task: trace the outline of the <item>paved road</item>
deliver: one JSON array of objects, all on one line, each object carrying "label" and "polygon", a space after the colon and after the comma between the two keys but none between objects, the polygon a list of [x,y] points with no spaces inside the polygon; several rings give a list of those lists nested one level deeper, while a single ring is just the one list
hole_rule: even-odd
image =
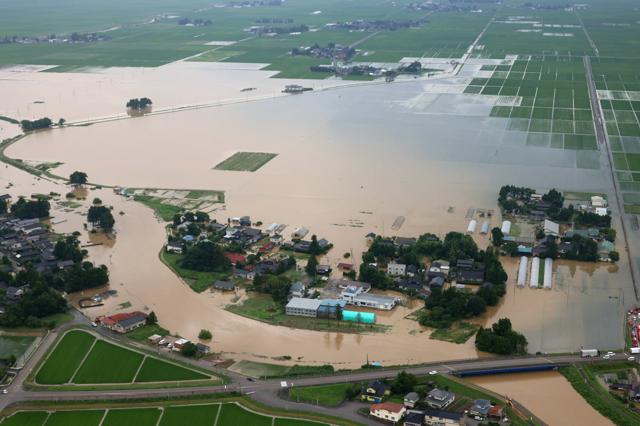
[{"label": "paved road", "polygon": [[599,144],[605,151],[612,182],[622,230],[624,239],[625,250],[629,264],[635,296],[637,301],[639,297],[639,291],[636,278],[640,276],[637,263],[633,259],[630,249],[627,227],[625,222],[623,197],[616,177],[613,156],[605,126],[605,123],[600,103],[598,99],[596,86],[594,82],[590,56],[584,56],[583,58],[590,98],[591,105],[594,116],[597,140]]}]

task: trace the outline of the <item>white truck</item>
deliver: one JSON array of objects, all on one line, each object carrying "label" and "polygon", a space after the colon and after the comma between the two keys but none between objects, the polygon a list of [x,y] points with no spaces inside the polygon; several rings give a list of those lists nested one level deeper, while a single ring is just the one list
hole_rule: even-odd
[{"label": "white truck", "polygon": [[581,357],[585,358],[590,357],[598,357],[600,352],[599,351],[598,349],[580,349]]}]

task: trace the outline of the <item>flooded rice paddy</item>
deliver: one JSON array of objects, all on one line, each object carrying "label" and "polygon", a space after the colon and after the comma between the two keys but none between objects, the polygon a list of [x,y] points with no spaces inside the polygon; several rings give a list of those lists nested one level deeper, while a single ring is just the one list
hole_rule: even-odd
[{"label": "flooded rice paddy", "polygon": [[[152,70],[105,69],[96,74],[15,73],[20,87],[36,87],[3,99],[0,111],[25,118],[45,114],[76,119],[117,114],[128,97],[147,96],[154,100],[154,107],[186,104],[237,97],[241,88],[250,84],[278,96],[271,99],[38,132],[9,147],[7,156],[37,162],[63,162],[53,173],[65,176],[78,169],[87,172],[92,182],[140,188],[208,189],[225,191],[225,202],[210,213],[218,220],[247,213],[255,221],[285,223],[288,231],[302,225],[335,244],[327,259],[334,265],[349,251],[358,262],[368,231],[388,235],[414,236],[427,232],[465,231],[468,220],[464,218],[468,208],[496,209],[497,190],[504,184],[612,193],[606,169],[578,169],[576,151],[527,146],[517,133],[507,131],[507,119],[488,118],[494,99],[456,93],[464,78],[439,79],[440,90],[425,81],[370,85],[312,92],[297,96],[279,96],[279,89],[290,81],[265,78],[262,71],[218,70],[202,64],[177,64]],[[86,313],[92,316],[118,310],[126,301],[134,308],[154,310],[165,328],[193,339],[202,327],[214,331],[213,349],[236,359],[266,359],[288,355],[308,363],[329,363],[346,367],[360,366],[367,357],[389,364],[476,357],[472,339],[462,346],[429,339],[418,324],[398,313],[383,319],[394,324],[387,334],[351,335],[287,329],[257,322],[224,311],[224,298],[209,292],[197,295],[158,260],[158,253],[164,242],[164,229],[148,208],[103,190],[90,191],[82,207],[71,212],[57,207],[54,219],[67,220],[54,227],[61,233],[82,229],[82,212],[95,195],[118,211],[116,241],[88,248],[92,259],[111,268],[111,287],[119,293]],[[481,321],[488,323],[506,315],[528,337],[531,351],[555,352],[576,351],[580,346],[617,347],[622,345],[622,313],[633,297],[627,264],[622,261],[614,272],[607,266],[558,264],[553,290],[515,289],[515,263],[507,264],[510,279],[506,299]],[[238,151],[275,153],[279,155],[254,173],[212,170],[216,164]],[[3,168],[0,176],[3,186],[12,181],[14,195],[54,191],[64,194],[66,189],[11,168]],[[46,104],[28,103],[47,95]],[[14,87],[0,78],[0,89]],[[405,218],[400,227],[392,228],[398,217]],[[480,245],[487,245],[486,237],[477,237]]]}]

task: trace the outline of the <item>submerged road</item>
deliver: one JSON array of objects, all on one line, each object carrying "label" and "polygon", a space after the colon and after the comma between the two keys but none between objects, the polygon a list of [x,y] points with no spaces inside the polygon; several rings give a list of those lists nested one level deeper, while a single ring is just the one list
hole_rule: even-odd
[{"label": "submerged road", "polygon": [[630,268],[632,282],[635,295],[637,301],[639,297],[639,291],[637,283],[637,278],[640,274],[638,270],[638,266],[631,253],[627,227],[625,221],[625,214],[623,196],[620,189],[615,172],[615,168],[613,159],[613,155],[609,141],[602,110],[597,93],[597,89],[594,81],[590,56],[584,56],[583,59],[589,92],[598,143],[606,152],[607,162],[611,177],[617,207],[618,207],[619,218],[624,239],[625,250]]}]

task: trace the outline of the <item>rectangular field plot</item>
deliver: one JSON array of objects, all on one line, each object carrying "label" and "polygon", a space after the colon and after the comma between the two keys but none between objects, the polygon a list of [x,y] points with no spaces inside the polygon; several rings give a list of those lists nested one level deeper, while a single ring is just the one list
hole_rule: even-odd
[{"label": "rectangular field plot", "polygon": [[272,422],[272,418],[257,414],[246,410],[235,404],[223,404],[221,410],[218,420],[217,426],[230,426],[241,425],[264,426],[271,426]]},{"label": "rectangular field plot", "polygon": [[136,382],[148,382],[171,381],[200,380],[211,378],[210,377],[195,371],[153,358],[147,357],[144,361],[142,366],[136,378]]},{"label": "rectangular field plot", "polygon": [[22,356],[23,354],[29,347],[36,338],[32,336],[0,336],[0,359],[6,359],[11,356],[18,357]]},{"label": "rectangular field plot", "polygon": [[[219,404],[213,404],[211,405],[174,406],[165,409],[160,422],[159,426],[212,426],[215,422],[220,406]],[[239,422],[230,424],[245,425],[252,425],[252,422]],[[218,425],[223,424],[218,420]]]},{"label": "rectangular field plot", "polygon": [[101,425],[102,426],[156,426],[156,425],[161,414],[160,410],[156,408],[141,408],[139,409],[110,409]]},{"label": "rectangular field plot", "polygon": [[91,335],[82,331],[75,330],[69,332],[64,335],[38,372],[36,376],[36,382],[40,384],[63,384],[69,381],[82,361],[85,355],[94,342],[95,338]]},{"label": "rectangular field plot", "polygon": [[628,166],[628,170],[635,171],[640,171],[640,154],[626,154],[626,157]]},{"label": "rectangular field plot", "polygon": [[41,411],[22,411],[14,414],[7,418],[0,424],[3,426],[42,426],[47,418],[49,413]]},{"label": "rectangular field plot", "polygon": [[46,421],[45,426],[98,426],[104,414],[104,410],[80,410],[76,411],[59,411],[52,413]]},{"label": "rectangular field plot", "polygon": [[213,169],[228,171],[244,171],[255,172],[271,160],[277,156],[277,154],[271,153],[249,152],[237,152],[230,157],[216,165]]},{"label": "rectangular field plot", "polygon": [[139,367],[143,359],[143,355],[115,345],[102,341],[97,341],[85,361],[76,374],[74,378],[74,382],[80,384],[109,383],[125,383],[132,382]]}]

